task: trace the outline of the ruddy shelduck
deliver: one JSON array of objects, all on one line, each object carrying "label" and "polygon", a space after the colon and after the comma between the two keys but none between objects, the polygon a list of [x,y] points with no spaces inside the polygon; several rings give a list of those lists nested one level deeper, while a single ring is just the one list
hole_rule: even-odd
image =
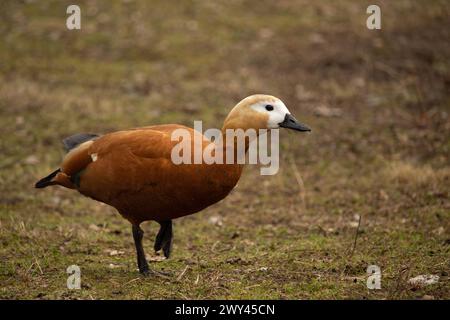
[{"label": "ruddy shelduck", "polygon": [[[177,218],[195,213],[225,198],[236,185],[241,175],[243,164],[236,163],[190,164],[174,164],[171,160],[171,152],[177,141],[171,140],[171,134],[178,129],[188,130],[192,141],[197,133],[193,129],[177,124],[166,124],[130,129],[106,134],[101,136],[90,134],[78,134],[68,138],[63,141],[67,153],[58,169],[36,183],[35,188],[42,188],[52,185],[57,185],[76,190],[83,195],[112,206],[132,224],[132,230],[137,256],[138,271],[148,276],[150,270],[146,260],[142,243],[143,232],[139,225],[145,221],[153,220],[160,224],[160,229],[156,237],[154,247],[155,251],[163,250],[164,255],[168,258],[171,252],[172,238],[172,220]],[[281,100],[271,95],[252,95],[239,102],[226,117],[222,129],[224,139],[223,148],[233,147],[236,141],[226,141],[225,132],[229,129],[277,129],[282,127],[300,131],[311,131],[308,127],[295,119]],[[202,138],[201,147],[205,148],[214,142],[200,134]],[[246,150],[250,141],[246,141]]]}]

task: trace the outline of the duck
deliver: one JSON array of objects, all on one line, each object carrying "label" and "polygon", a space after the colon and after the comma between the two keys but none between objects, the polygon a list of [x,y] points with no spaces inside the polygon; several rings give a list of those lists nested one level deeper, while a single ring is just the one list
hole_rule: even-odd
[{"label": "duck", "polygon": [[[172,151],[177,142],[172,139],[172,134],[177,130],[184,130],[193,145],[195,135],[201,135],[201,148],[205,149],[215,142],[191,128],[178,124],[160,124],[107,133],[103,135],[80,133],[62,140],[66,153],[57,169],[36,183],[35,188],[45,188],[49,186],[59,186],[77,191],[87,197],[114,207],[120,215],[131,223],[131,231],[134,242],[139,272],[144,275],[155,274],[155,270],[149,268],[143,246],[144,233],[140,226],[144,221],[155,221],[160,225],[154,244],[155,252],[162,251],[166,258],[170,257],[173,240],[173,220],[178,218],[196,213],[225,198],[233,189],[240,179],[244,165],[236,161],[221,163],[186,163],[176,164],[171,160]],[[226,140],[225,131],[239,129],[270,130],[284,128],[302,132],[312,131],[309,127],[296,119],[281,100],[272,95],[256,94],[243,99],[233,107],[224,121],[221,131],[224,137],[223,148],[237,147],[235,139]],[[250,141],[246,140],[245,151]]]}]

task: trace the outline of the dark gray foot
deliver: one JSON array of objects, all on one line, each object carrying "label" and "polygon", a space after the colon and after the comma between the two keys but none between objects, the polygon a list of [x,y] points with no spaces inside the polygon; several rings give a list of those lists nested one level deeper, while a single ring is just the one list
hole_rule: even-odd
[{"label": "dark gray foot", "polygon": [[159,222],[160,226],[160,229],[156,237],[154,247],[155,252],[161,250],[162,248],[165,258],[169,258],[171,251],[173,234],[172,229],[172,220],[167,220],[169,221],[165,221]]},{"label": "dark gray foot", "polygon": [[150,269],[143,273],[141,271],[141,274],[145,277],[156,277],[169,278],[173,276],[173,274],[169,272],[163,271],[159,271],[152,269]]}]

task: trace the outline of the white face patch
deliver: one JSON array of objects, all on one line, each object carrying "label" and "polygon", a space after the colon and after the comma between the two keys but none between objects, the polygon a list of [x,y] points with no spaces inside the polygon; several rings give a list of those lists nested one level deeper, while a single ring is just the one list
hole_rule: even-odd
[{"label": "white face patch", "polygon": [[[279,128],[279,123],[283,122],[284,118],[285,118],[286,114],[291,114],[287,108],[284,103],[280,100],[275,101],[261,101],[252,105],[251,104],[251,108],[259,112],[266,113],[269,117],[267,125],[267,129],[274,129]],[[272,106],[274,110],[270,110],[273,109],[269,106]]]},{"label": "white face patch", "polygon": [[97,153],[92,153],[91,156],[92,161],[95,162],[98,158],[98,157]]}]

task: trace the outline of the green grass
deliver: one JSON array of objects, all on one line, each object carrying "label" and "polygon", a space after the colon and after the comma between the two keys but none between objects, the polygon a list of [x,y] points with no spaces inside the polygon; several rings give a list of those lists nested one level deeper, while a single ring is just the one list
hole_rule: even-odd
[{"label": "green grass", "polygon": [[[148,1],[78,1],[82,11],[82,31],[67,31],[65,25],[66,1],[3,1],[0,5],[0,134],[0,299],[213,299],[390,299],[421,298],[449,299],[450,143],[449,47],[448,38],[450,7],[446,1],[381,1],[383,30],[371,32],[365,28],[366,6],[362,1],[197,1],[194,5],[187,2]],[[277,176],[260,176],[258,167],[247,167],[237,188],[226,199],[200,213],[176,220],[172,258],[150,263],[152,268],[171,272],[171,277],[140,277],[137,271],[130,225],[114,209],[62,188],[33,189],[34,182],[57,167],[63,155],[60,139],[78,132],[104,132],[158,123],[180,123],[192,126],[194,120],[204,120],[204,127],[219,127],[230,108],[243,97],[257,92],[280,96],[297,118],[313,128],[312,135],[281,133],[281,167]],[[373,263],[382,270],[382,290],[368,290],[366,268]],[[74,263],[81,268],[82,290],[68,290],[66,268]],[[415,289],[406,280],[421,274],[438,274],[439,283]],[[146,253],[151,257],[157,223],[143,224]],[[341,109],[340,117],[317,116],[318,105]],[[300,172],[306,190],[299,187],[294,171]],[[355,248],[353,249],[359,215],[361,220]],[[220,217],[222,225],[212,224],[210,217]],[[110,256],[111,249],[124,253]]]}]

